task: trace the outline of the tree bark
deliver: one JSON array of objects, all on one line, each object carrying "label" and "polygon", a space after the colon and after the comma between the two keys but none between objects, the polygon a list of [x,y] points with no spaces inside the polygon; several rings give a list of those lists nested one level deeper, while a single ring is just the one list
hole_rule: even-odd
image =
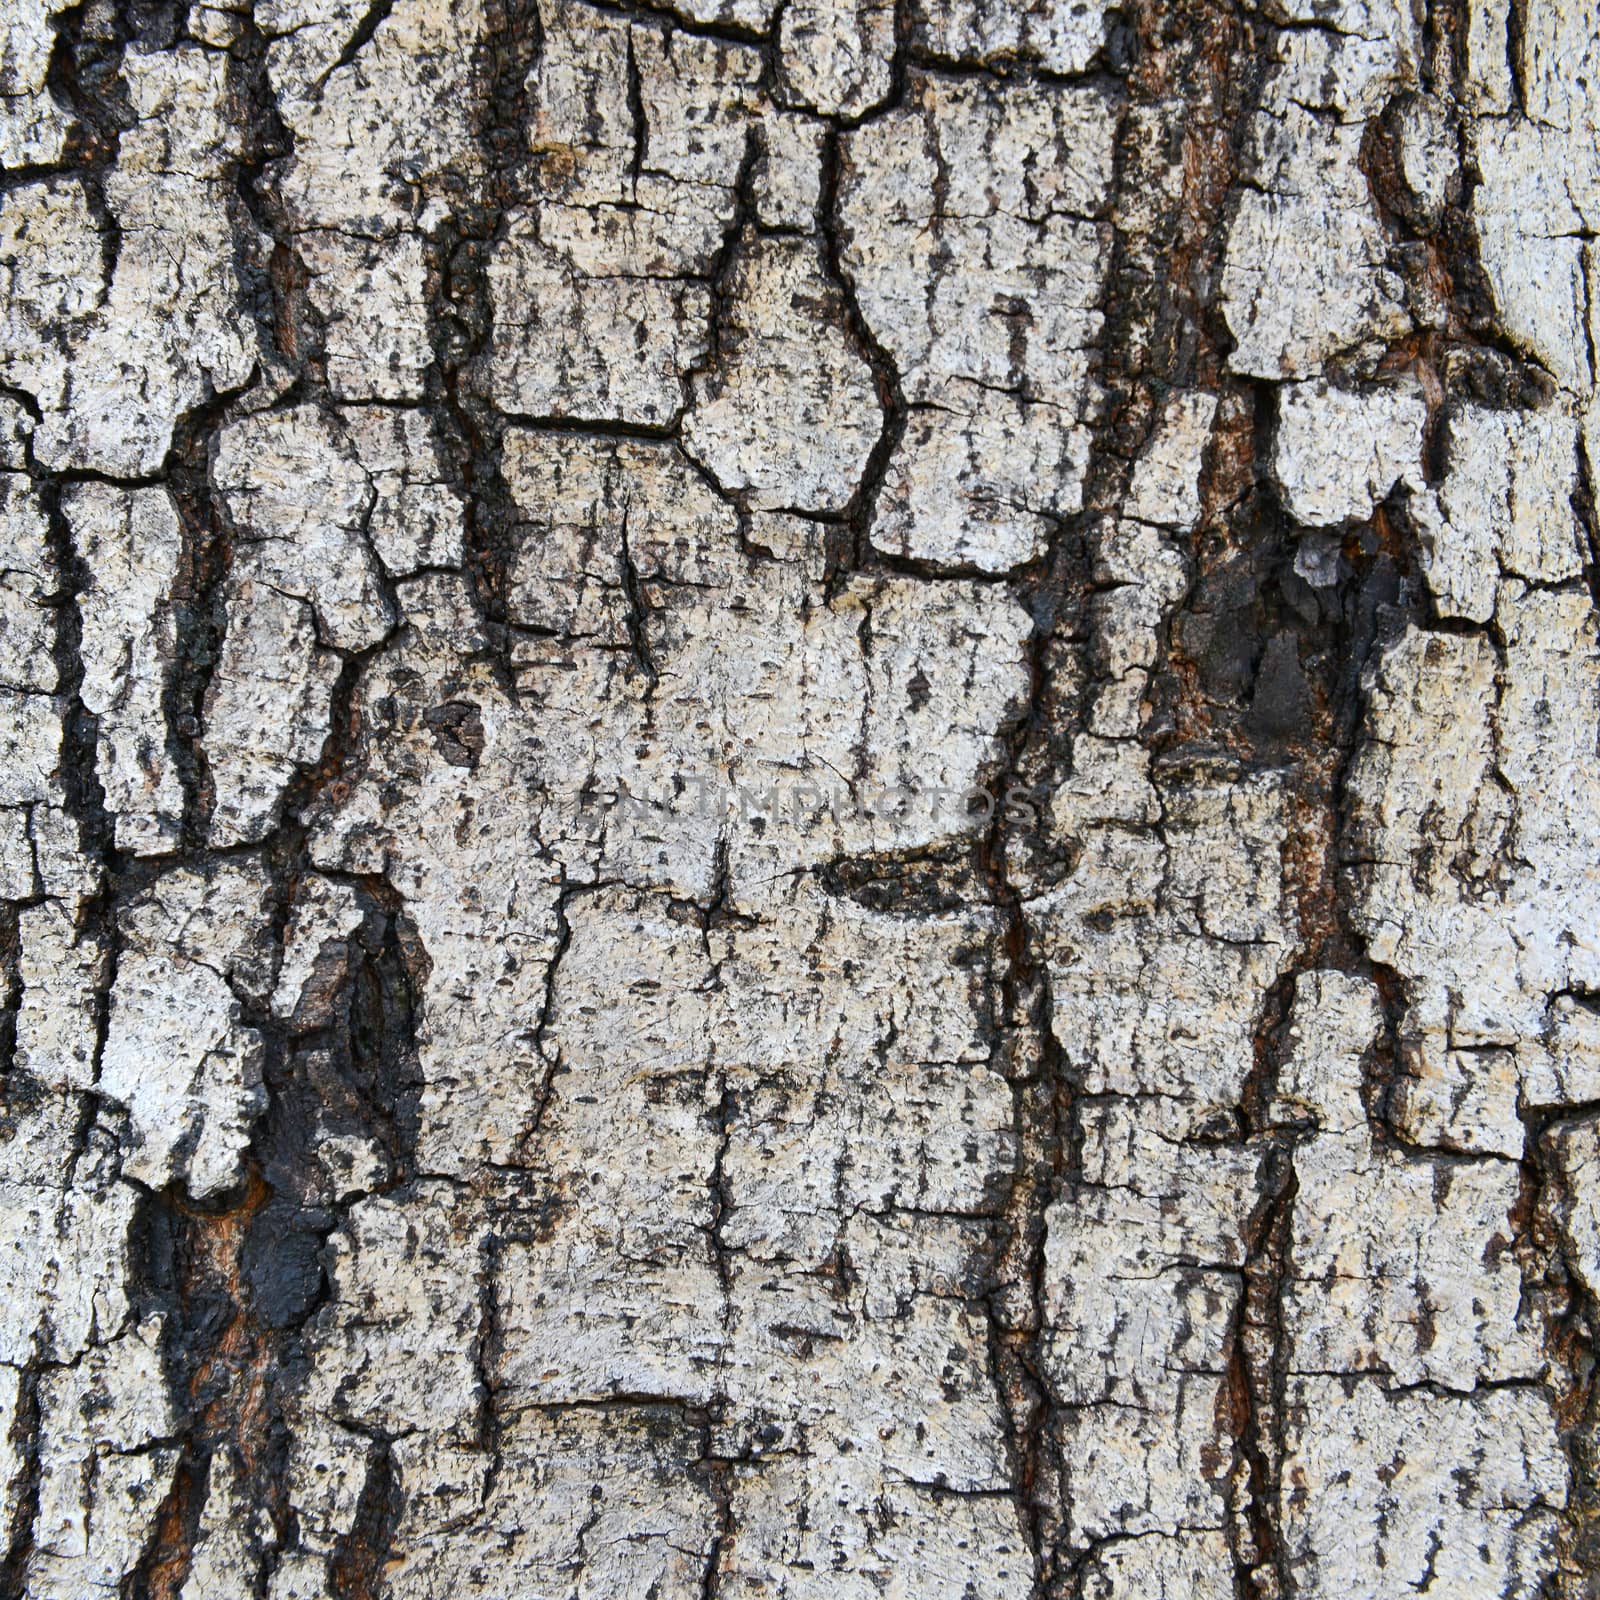
[{"label": "tree bark", "polygon": [[1129,0],[227,0],[10,0],[0,15],[0,956],[1,1595],[53,1600],[1102,1599],[1600,1596],[1594,1352],[1600,1278],[1600,667],[1594,503],[1600,27],[1579,0]]}]

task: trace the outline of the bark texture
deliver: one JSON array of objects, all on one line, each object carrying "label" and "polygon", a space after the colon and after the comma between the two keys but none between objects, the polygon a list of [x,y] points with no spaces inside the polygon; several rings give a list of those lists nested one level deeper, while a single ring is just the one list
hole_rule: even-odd
[{"label": "bark texture", "polygon": [[1224,1600],[1600,1595],[1600,668],[1593,477],[1600,294],[1600,22],[1590,0],[732,0],[0,0],[0,1595],[50,1600]]}]

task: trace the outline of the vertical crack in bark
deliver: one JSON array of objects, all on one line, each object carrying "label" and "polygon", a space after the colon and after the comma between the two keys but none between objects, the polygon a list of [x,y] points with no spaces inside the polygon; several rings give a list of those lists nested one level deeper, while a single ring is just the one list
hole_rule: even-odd
[{"label": "vertical crack in bark", "polygon": [[384,1565],[404,1502],[389,1440],[379,1437],[370,1444],[367,1469],[350,1532],[341,1538],[328,1566],[333,1594],[340,1600],[378,1600],[385,1591],[383,1580]]},{"label": "vertical crack in bark", "polygon": [[1271,1126],[1268,1117],[1288,1039],[1288,1012],[1296,974],[1281,978],[1266,999],[1255,1040],[1255,1063],[1240,1102],[1242,1136],[1261,1149],[1259,1197],[1246,1226],[1242,1295],[1225,1343],[1227,1422],[1235,1439],[1237,1460],[1230,1478],[1229,1541],[1239,1593],[1248,1600],[1279,1600],[1297,1591],[1278,1528],[1289,1350],[1284,1323],[1283,1294],[1292,1266],[1293,1216],[1298,1183],[1294,1160],[1300,1129]]},{"label": "vertical crack in bark", "polygon": [[69,171],[80,180],[89,210],[101,235],[102,269],[109,283],[121,253],[121,226],[106,200],[105,178],[116,162],[121,136],[135,120],[119,75],[123,49],[135,35],[129,16],[84,0],[51,18],[55,37],[46,81],[53,99],[73,117],[64,148],[61,170]]},{"label": "vertical crack in bark", "polygon": [[[840,187],[843,175],[844,155],[840,127],[832,126],[824,143],[817,217],[828,279],[840,289],[848,333],[869,364],[883,418],[882,430],[869,455],[858,484],[837,530],[830,530],[827,558],[828,592],[834,594],[849,575],[867,565],[873,516],[894,454],[904,435],[909,414],[898,369],[891,353],[876,336],[861,309],[855,285],[843,261],[844,239],[840,210]],[[905,88],[903,68],[897,68],[892,105],[901,103]]]},{"label": "vertical crack in bark", "polygon": [[271,1436],[257,1438],[254,1429],[270,1424],[259,1399],[273,1352],[265,1347],[240,1280],[240,1260],[248,1227],[267,1201],[268,1189],[257,1173],[252,1174],[239,1203],[218,1210],[200,1211],[175,1191],[147,1197],[134,1229],[143,1246],[141,1282],[151,1304],[171,1313],[163,1355],[178,1414],[184,1418],[182,1449],[171,1487],[156,1513],[151,1539],[125,1586],[131,1600],[174,1600],[188,1577],[214,1459],[221,1450],[237,1450],[251,1489],[272,1506]]},{"label": "vertical crack in bark", "polygon": [[532,159],[527,143],[528,83],[544,49],[542,27],[534,0],[492,0],[485,6],[484,33],[479,47],[478,80],[484,87],[475,130],[485,172],[481,183],[461,193],[455,209],[429,240],[429,342],[434,358],[427,380],[428,409],[439,449],[460,491],[465,521],[466,569],[498,683],[513,702],[518,692],[510,662],[507,591],[519,513],[501,470],[505,420],[483,392],[481,367],[492,333],[494,312],[489,290],[488,265],[494,245],[505,237],[507,211],[526,200]]},{"label": "vertical crack in bark", "polygon": [[[399,931],[399,901],[385,885],[369,884],[366,926],[356,939],[357,956],[332,1007],[338,1025],[296,1038],[262,1006],[241,998],[242,1019],[266,1039],[266,1110],[253,1130],[244,1184],[218,1205],[197,1206],[177,1187],[145,1197],[134,1227],[143,1244],[137,1279],[151,1308],[168,1314],[164,1360],[183,1426],[173,1486],[159,1510],[152,1538],[130,1581],[129,1600],[167,1600],[178,1593],[189,1573],[214,1461],[225,1451],[238,1466],[235,1515],[247,1528],[258,1513],[266,1519],[272,1543],[258,1554],[269,1562],[293,1543],[294,1518],[289,1499],[287,1404],[298,1382],[305,1330],[330,1296],[326,1245],[356,1197],[332,1205],[317,1198],[319,1179],[312,1141],[322,1118],[370,1131],[389,1155],[388,1191],[409,1182],[415,1110],[414,984]],[[355,1528],[336,1559],[341,1595],[368,1596],[381,1563],[381,1542],[392,1533],[398,1489],[384,1446],[375,1456]],[[306,869],[304,862],[279,867],[275,925],[280,946],[287,926],[287,889]]]},{"label": "vertical crack in bark", "polygon": [[627,602],[626,628],[637,665],[647,682],[645,696],[648,701],[659,679],[649,639],[649,617],[650,609],[630,546],[628,534],[631,504],[623,503],[620,522],[619,549],[620,583]]},{"label": "vertical crack in bark", "polygon": [[[701,1600],[716,1600],[721,1588],[723,1551],[735,1535],[729,1462],[715,1458],[712,1453],[712,1429],[722,1421],[728,1407],[725,1370],[726,1357],[722,1355],[711,1401],[705,1417],[699,1466],[712,1499],[715,1524],[700,1588]],[[733,1270],[723,1232],[729,1206],[725,1165],[737,1109],[736,1095],[723,1073],[713,1117],[718,1142],[707,1183],[713,1213],[707,1231],[716,1279],[722,1302],[721,1321],[725,1335],[731,1337],[735,1319]]]},{"label": "vertical crack in bark", "polygon": [[20,1372],[16,1413],[10,1427],[10,1440],[21,1462],[9,1526],[5,1531],[6,1545],[0,1564],[0,1596],[5,1600],[20,1600],[26,1592],[28,1563],[32,1553],[40,1503],[42,1441],[39,1396],[40,1375],[44,1364],[41,1333],[35,1337],[31,1360]]},{"label": "vertical crack in bark", "polygon": [[[163,691],[167,749],[182,791],[181,849],[187,853],[204,849],[215,796],[203,735],[207,699],[227,624],[224,595],[237,534],[212,477],[219,435],[238,409],[235,403],[259,386],[263,376],[259,366],[240,390],[214,394],[179,419],[162,473],[178,512],[182,534],[180,563],[172,594],[176,640]],[[257,229],[272,242],[266,272],[243,242],[236,249],[236,263],[254,317],[268,348],[297,371],[290,391],[324,381],[319,329],[305,330],[317,320],[303,297],[304,275],[281,204],[264,180],[270,167],[288,155],[294,141],[278,114],[267,72],[266,43],[252,16],[244,18],[228,62],[228,86],[242,147],[233,163],[233,188],[245,227]]]},{"label": "vertical crack in bark", "polygon": [[1526,1301],[1543,1331],[1545,1347],[1557,1364],[1560,1380],[1555,1386],[1556,1414],[1571,1475],[1570,1497],[1561,1529],[1561,1553],[1566,1571],[1575,1576],[1570,1592],[1587,1600],[1600,1564],[1600,1373],[1594,1352],[1600,1347],[1600,1298],[1593,1290],[1592,1264],[1584,1260],[1582,1248],[1559,1224],[1560,1211],[1570,1217],[1582,1201],[1572,1181],[1576,1174],[1561,1171],[1552,1147],[1553,1132],[1562,1122],[1600,1116],[1600,1104],[1547,1110],[1522,1109],[1521,1119],[1526,1130],[1520,1203],[1514,1219]]},{"label": "vertical crack in bark", "polygon": [[203,850],[216,797],[205,747],[206,702],[226,629],[224,591],[235,538],[229,517],[210,481],[216,438],[223,422],[222,405],[207,405],[180,422],[169,460],[168,482],[182,531],[180,563],[172,594],[176,638],[173,659],[165,675],[163,694],[167,750],[179,778],[183,807],[179,836],[184,851]]},{"label": "vertical crack in bark", "polygon": [[[1114,227],[1098,367],[1104,398],[1093,436],[1082,515],[1057,528],[1040,569],[1024,576],[1020,597],[1035,620],[1029,658],[1032,688],[995,786],[1003,793],[1015,773],[1060,771],[1065,736],[1085,719],[1089,685],[1064,700],[1051,682],[1047,647],[1091,629],[1087,548],[1097,518],[1115,514],[1126,495],[1131,462],[1150,433],[1160,399],[1174,386],[1220,383],[1218,349],[1227,338],[1202,286],[1215,281],[1244,134],[1261,79],[1255,52],[1245,46],[1244,24],[1226,7],[1201,4],[1173,17],[1147,8],[1108,20],[1118,39],[1106,48],[1120,104],[1108,214]],[[1074,1556],[1066,1543],[1067,1471],[1050,1441],[1058,1406],[1044,1362],[1045,1210],[1077,1184],[1082,1143],[1077,1094],[1051,1031],[1049,978],[1024,901],[1010,880],[1007,852],[1039,854],[1023,832],[1008,829],[1001,810],[980,854],[1002,912],[1007,976],[1001,983],[1004,1048],[1011,1053],[1018,1150],[992,1304],[991,1361],[1008,1422],[1020,1510],[1034,1555],[1037,1596],[1076,1594],[1086,1552]],[[1167,135],[1189,141],[1184,201],[1150,236],[1121,224],[1126,201],[1154,183],[1162,155],[1143,114],[1164,116]]]},{"label": "vertical crack in bark", "polygon": [[501,1473],[504,1424],[497,1401],[497,1385],[494,1372],[504,1350],[504,1337],[499,1312],[500,1270],[503,1241],[498,1233],[491,1231],[485,1235],[481,1245],[479,1275],[479,1321],[474,1352],[474,1362],[480,1394],[478,1429],[478,1444],[489,1459],[479,1503],[483,1508],[490,1504]]}]

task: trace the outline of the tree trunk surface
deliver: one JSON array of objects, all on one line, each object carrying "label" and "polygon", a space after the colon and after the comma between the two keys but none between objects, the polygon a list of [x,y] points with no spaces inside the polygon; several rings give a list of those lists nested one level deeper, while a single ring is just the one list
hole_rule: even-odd
[{"label": "tree trunk surface", "polygon": [[0,1599],[67,1600],[1582,1600],[1600,1595],[1600,663],[1594,482],[1600,306],[1600,20],[1593,0],[716,0],[0,0],[0,1490]]}]

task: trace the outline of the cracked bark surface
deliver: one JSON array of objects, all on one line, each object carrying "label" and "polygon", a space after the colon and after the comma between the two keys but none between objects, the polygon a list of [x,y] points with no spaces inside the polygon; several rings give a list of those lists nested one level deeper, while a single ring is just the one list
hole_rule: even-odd
[{"label": "cracked bark surface", "polygon": [[0,1595],[49,1600],[691,1600],[1592,1597],[1600,1593],[1600,664],[1595,506],[1600,18],[1579,0],[1133,0],[372,0],[8,0],[0,31]]}]

